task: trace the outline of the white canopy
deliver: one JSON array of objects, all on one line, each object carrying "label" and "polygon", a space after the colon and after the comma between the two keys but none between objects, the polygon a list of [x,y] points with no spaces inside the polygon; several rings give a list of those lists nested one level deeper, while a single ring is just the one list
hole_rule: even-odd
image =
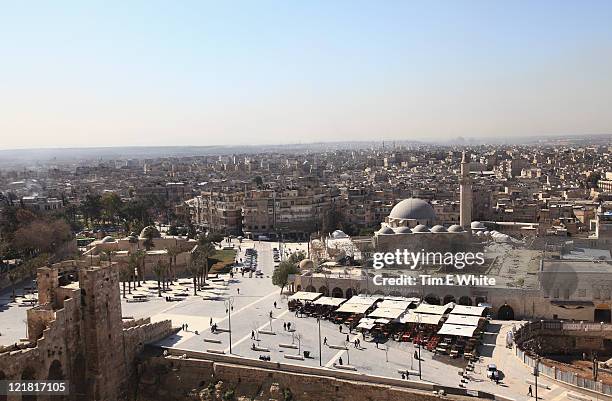
[{"label": "white canopy", "polygon": [[474,334],[475,329],[476,331],[476,326],[468,326],[460,325],[445,323],[438,332],[438,334],[443,335],[450,335],[471,338]]},{"label": "white canopy", "polygon": [[322,296],[314,301],[313,304],[317,305],[334,306],[339,306],[345,302],[346,302],[346,299],[342,298],[335,298]]},{"label": "white canopy", "polygon": [[323,295],[320,293],[299,291],[289,297],[290,300],[312,301],[316,300],[317,299]]},{"label": "white canopy", "polygon": [[435,325],[439,324],[440,320],[442,319],[443,315],[426,314],[420,313],[416,313],[412,312],[406,314],[399,319],[400,323],[417,323],[424,324]]},{"label": "white canopy", "polygon": [[366,322],[361,322],[355,327],[358,329],[363,329],[368,330],[372,329],[375,325],[374,323]]},{"label": "white canopy", "polygon": [[381,298],[373,296],[368,296],[356,295],[351,298],[343,304],[335,312],[346,313],[363,314]]},{"label": "white canopy", "polygon": [[484,312],[486,309],[486,307],[480,306],[474,306],[456,305],[454,309],[451,312],[452,315],[465,315],[478,316],[482,316]]},{"label": "white canopy", "polygon": [[378,306],[378,308],[399,309],[405,310],[409,308],[409,306],[413,304],[415,302],[411,300],[391,299],[389,299],[385,298]]},{"label": "white canopy", "polygon": [[446,311],[451,307],[448,305],[431,305],[423,303],[421,303],[415,310],[414,308],[414,312],[419,313],[427,314],[442,315],[446,313]]},{"label": "white canopy", "polygon": [[342,313],[361,314],[365,314],[365,312],[372,306],[368,304],[350,303],[347,301],[339,307],[336,311],[337,312]]},{"label": "white canopy", "polygon": [[481,317],[477,316],[459,315],[450,314],[446,320],[445,324],[451,324],[471,326],[478,326]]},{"label": "white canopy", "polygon": [[383,318],[378,318],[380,319],[376,319],[375,323],[383,324],[387,324],[390,323],[391,320]]},{"label": "white canopy", "polygon": [[405,311],[405,309],[397,309],[391,308],[379,307],[367,316],[370,316],[368,317],[380,318],[384,318],[393,320],[399,318]]}]

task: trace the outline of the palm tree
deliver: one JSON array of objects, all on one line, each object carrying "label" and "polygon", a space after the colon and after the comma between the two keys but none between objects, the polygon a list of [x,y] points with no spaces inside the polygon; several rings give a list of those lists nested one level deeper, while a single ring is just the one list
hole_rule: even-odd
[{"label": "palm tree", "polygon": [[144,278],[144,268],[146,252],[140,249],[138,249],[134,254],[136,258],[137,262],[137,278],[138,286],[140,286],[141,282]]},{"label": "palm tree", "polygon": [[9,280],[11,284],[12,290],[12,294],[13,302],[15,302],[16,301],[15,284],[19,278],[18,270],[15,268],[9,272],[8,275]]},{"label": "palm tree", "polygon": [[143,268],[141,273],[143,277],[140,278],[143,279],[144,277],[146,265],[145,260],[146,256],[146,252],[150,251],[151,249],[155,247],[155,243],[154,243],[153,239],[155,236],[154,232],[151,230],[145,230],[144,237],[143,245],[145,248],[145,253],[143,253],[143,259],[142,264]]},{"label": "palm tree", "polygon": [[130,280],[131,275],[130,268],[129,264],[121,268],[119,273],[123,288],[123,297],[125,300],[126,296],[126,281]]},{"label": "palm tree", "polygon": [[175,280],[176,280],[176,260],[177,256],[181,253],[181,250],[179,246],[175,244],[176,245],[171,245],[167,248],[167,252],[170,259],[170,281]]},{"label": "palm tree", "polygon": [[198,261],[192,255],[192,259],[189,262],[187,266],[188,272],[192,275],[193,279],[194,289],[194,295],[197,295],[197,278],[199,270],[199,268]]},{"label": "palm tree", "polygon": [[161,297],[161,289],[162,291],[161,284],[161,280],[167,269],[167,264],[164,260],[160,260],[153,266],[153,271],[157,279],[158,287],[158,296]]},{"label": "palm tree", "polygon": [[205,240],[203,242],[202,237],[196,249],[197,255],[198,253],[198,258],[202,265],[204,278],[203,282],[204,286],[208,277],[208,271],[209,267],[208,262],[208,258],[212,256],[215,252],[215,247],[212,243]]},{"label": "palm tree", "polygon": [[135,273],[139,266],[139,261],[140,255],[139,257],[138,252],[129,255],[127,266],[130,273],[128,281],[128,288],[130,295],[131,293],[131,283]]}]

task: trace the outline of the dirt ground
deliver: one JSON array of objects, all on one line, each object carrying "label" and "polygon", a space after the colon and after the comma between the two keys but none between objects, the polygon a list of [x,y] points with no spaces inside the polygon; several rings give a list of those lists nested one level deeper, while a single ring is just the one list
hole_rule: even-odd
[{"label": "dirt ground", "polygon": [[[543,363],[550,366],[555,366],[563,370],[573,372],[577,374],[581,377],[588,379],[593,379],[592,370],[592,361],[584,360],[567,360],[563,362],[552,360],[547,358]],[[598,374],[598,380],[603,381],[604,384],[612,384],[612,373],[604,372],[601,368]]]}]

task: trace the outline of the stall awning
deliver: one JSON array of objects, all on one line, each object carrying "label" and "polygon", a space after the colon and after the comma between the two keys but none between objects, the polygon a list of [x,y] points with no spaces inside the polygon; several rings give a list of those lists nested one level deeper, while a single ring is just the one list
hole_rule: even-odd
[{"label": "stall awning", "polygon": [[458,315],[450,314],[446,320],[445,324],[451,324],[471,326],[477,326],[482,318],[478,316]]},{"label": "stall awning", "polygon": [[476,326],[468,326],[452,324],[445,323],[438,332],[439,335],[449,335],[456,336],[465,337],[469,338],[473,336],[476,329]]},{"label": "stall awning", "polygon": [[362,322],[364,323],[359,323],[356,328],[359,329],[371,330],[375,325],[374,323]]},{"label": "stall awning", "polygon": [[417,303],[412,300],[407,300],[391,299],[385,298],[378,306],[379,308],[400,309],[407,310],[413,303]]},{"label": "stall awning", "polygon": [[342,313],[361,314],[365,314],[367,310],[371,307],[371,305],[365,304],[357,304],[355,303],[351,304],[347,302],[342,305],[335,311],[338,313]]},{"label": "stall awning", "polygon": [[439,324],[440,320],[442,319],[443,315],[439,314],[440,315],[417,313],[411,312],[406,314],[399,319],[400,323],[416,323],[430,325],[435,325]]},{"label": "stall awning", "polygon": [[333,306],[339,306],[348,300],[342,298],[338,298],[328,297],[322,296],[314,301],[313,303],[314,305]]},{"label": "stall awning", "polygon": [[367,316],[377,318],[384,318],[393,320],[399,318],[404,312],[405,314],[405,309],[401,309],[383,308],[379,307]]},{"label": "stall awning", "polygon": [[449,305],[431,305],[423,303],[421,303],[415,310],[414,308],[414,312],[419,313],[428,314],[441,315],[445,314],[447,310],[451,308]]},{"label": "stall awning", "polygon": [[311,301],[313,301],[317,299],[323,295],[320,293],[299,291],[289,297],[289,300]]},{"label": "stall awning", "polygon": [[482,316],[484,312],[486,309],[486,307],[480,306],[474,306],[456,305],[452,311],[451,310],[451,315],[463,315],[478,316]]}]

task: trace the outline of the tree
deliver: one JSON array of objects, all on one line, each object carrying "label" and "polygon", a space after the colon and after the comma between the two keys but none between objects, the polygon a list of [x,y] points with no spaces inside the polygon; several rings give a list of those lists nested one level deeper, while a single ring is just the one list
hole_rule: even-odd
[{"label": "tree", "polygon": [[101,197],[100,201],[101,209],[101,213],[105,221],[115,223],[122,207],[122,201],[118,194],[114,192],[107,192]]},{"label": "tree", "polygon": [[137,278],[138,286],[140,286],[140,281],[144,279],[144,275],[146,252],[140,249],[138,249],[134,254],[138,263],[137,270],[138,270],[137,274]]},{"label": "tree", "polygon": [[176,244],[167,247],[167,252],[169,257],[170,267],[170,281],[175,280],[176,278],[176,260],[177,256],[181,253],[181,248]]},{"label": "tree", "polygon": [[288,259],[289,262],[297,265],[299,262],[306,258],[306,254],[302,251],[298,251],[300,252],[295,252],[290,255]]},{"label": "tree", "polygon": [[153,271],[157,279],[158,287],[158,296],[161,297],[161,291],[162,287],[161,286],[161,282],[163,275],[164,275],[167,268],[167,264],[164,260],[160,260],[153,266]]},{"label": "tree", "polygon": [[129,264],[121,267],[119,274],[123,289],[123,298],[126,298],[126,283],[130,278],[130,271]]},{"label": "tree", "polygon": [[130,254],[128,260],[127,264],[127,268],[130,273],[128,279],[128,287],[130,294],[131,292],[131,283],[133,279],[135,272],[138,268],[140,264],[139,261],[140,255],[139,257],[139,252],[135,252],[137,253]]},{"label": "tree", "polygon": [[215,253],[215,248],[213,244],[204,240],[203,242],[198,245],[195,251],[195,256],[198,266],[201,268],[200,273],[200,277],[204,276],[203,283],[205,285],[208,278],[209,263],[208,259]]},{"label": "tree", "polygon": [[145,230],[144,237],[143,246],[145,247],[145,251],[142,255],[142,276],[143,278],[145,273],[146,267],[146,256],[148,251],[149,251],[156,246],[155,245],[153,238],[155,237],[155,233],[151,230]]},{"label": "tree", "polygon": [[192,257],[187,266],[188,272],[192,275],[193,279],[194,289],[194,295],[197,295],[197,278],[199,271],[199,267],[197,261]]},{"label": "tree", "polygon": [[89,222],[91,224],[100,219],[102,212],[102,207],[101,196],[97,194],[87,194],[81,205],[81,210],[86,222]]},{"label": "tree", "polygon": [[288,283],[289,274],[290,275],[299,273],[299,268],[293,263],[287,260],[281,262],[279,266],[275,269],[273,274],[272,279],[273,284],[281,288],[280,293],[282,294],[283,290]]}]

